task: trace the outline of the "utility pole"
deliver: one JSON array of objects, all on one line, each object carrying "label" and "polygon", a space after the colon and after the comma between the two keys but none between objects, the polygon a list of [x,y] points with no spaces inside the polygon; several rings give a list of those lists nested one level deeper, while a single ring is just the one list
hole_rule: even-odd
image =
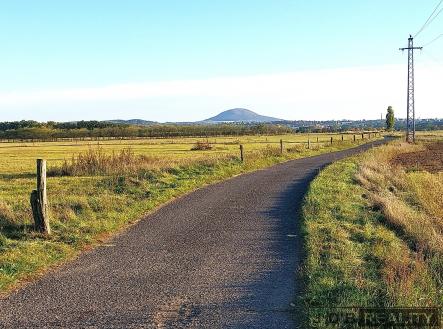
[{"label": "utility pole", "polygon": [[407,124],[406,141],[410,143],[415,143],[415,110],[414,87],[414,50],[419,49],[421,50],[424,47],[414,47],[413,42],[413,38],[411,34],[408,40],[408,47],[404,48],[398,48],[403,51],[408,49],[408,77],[407,100]]}]

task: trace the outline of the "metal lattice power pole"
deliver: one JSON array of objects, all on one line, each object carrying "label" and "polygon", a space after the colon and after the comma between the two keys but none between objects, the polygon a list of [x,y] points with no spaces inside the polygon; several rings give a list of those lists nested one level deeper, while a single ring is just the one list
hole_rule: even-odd
[{"label": "metal lattice power pole", "polygon": [[408,78],[407,101],[407,124],[406,141],[410,143],[415,142],[415,110],[414,87],[414,50],[419,49],[421,50],[424,47],[413,47],[413,38],[410,34],[408,41],[408,48],[400,48],[401,51],[408,50]]}]

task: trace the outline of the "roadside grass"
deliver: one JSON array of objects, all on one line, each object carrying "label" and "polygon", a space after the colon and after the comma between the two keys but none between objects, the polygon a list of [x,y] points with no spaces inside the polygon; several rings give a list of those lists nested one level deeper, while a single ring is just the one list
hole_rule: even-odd
[{"label": "roadside grass", "polygon": [[[135,222],[165,202],[210,183],[217,182],[242,173],[255,170],[293,159],[346,149],[368,141],[364,140],[336,142],[332,145],[311,146],[309,150],[299,144],[297,152],[285,152],[281,155],[278,147],[260,144],[249,144],[241,137],[224,139],[231,142],[235,152],[221,154],[215,150],[191,151],[192,145],[186,144],[187,156],[176,156],[168,153],[170,145],[161,151],[162,145],[154,143],[158,150],[154,152],[144,144],[128,149],[129,140],[115,147],[111,145],[69,144],[44,144],[10,147],[0,146],[0,166],[2,170],[0,176],[0,292],[7,292],[22,282],[29,280],[45,270],[72,258],[85,249],[105,241],[109,236]],[[29,195],[35,185],[34,164],[37,157],[49,158],[48,196],[50,205],[50,218],[52,234],[49,238],[32,231],[32,215],[29,203]],[[245,163],[238,161],[238,139],[245,145]],[[275,140],[276,136],[261,136],[261,140]]]},{"label": "roadside grass", "polygon": [[443,175],[400,167],[392,164],[391,160],[401,153],[417,151],[423,149],[424,144],[412,145],[395,141],[388,145],[375,148],[361,155],[343,160],[329,166],[313,181],[305,198],[303,209],[305,242],[307,258],[304,268],[306,283],[305,303],[309,319],[315,319],[319,311],[314,307],[360,306],[440,306],[443,300]]}]

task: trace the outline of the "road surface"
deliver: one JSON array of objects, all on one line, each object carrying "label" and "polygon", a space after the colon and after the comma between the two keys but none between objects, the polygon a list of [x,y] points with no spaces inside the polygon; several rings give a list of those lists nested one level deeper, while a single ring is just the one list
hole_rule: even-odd
[{"label": "road surface", "polygon": [[334,161],[367,149],[372,146],[367,144],[349,150],[296,160],[244,175],[197,190],[166,205],[102,246],[84,253],[77,259],[21,289],[0,301],[0,328],[259,328],[299,328],[300,314],[290,303],[297,303],[296,295],[302,286],[295,275],[302,258],[299,209],[308,185],[320,168]]}]

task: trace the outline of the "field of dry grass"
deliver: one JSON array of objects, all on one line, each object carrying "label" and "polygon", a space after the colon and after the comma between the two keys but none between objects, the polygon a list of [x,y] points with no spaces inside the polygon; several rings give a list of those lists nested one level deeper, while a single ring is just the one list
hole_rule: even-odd
[{"label": "field of dry grass", "polygon": [[[305,301],[309,306],[443,306],[443,173],[433,161],[433,154],[443,148],[443,134],[419,134],[419,143],[412,145],[399,141],[371,150],[359,156],[341,161],[328,167],[314,180],[306,197],[303,211],[304,217],[306,247],[308,255],[304,270],[307,282]],[[402,161],[406,158],[419,158],[422,165],[417,166],[416,161],[410,163]],[[314,311],[309,311],[311,317],[315,316]],[[426,165],[433,164],[432,169]]]},{"label": "field of dry grass", "polygon": [[412,291],[427,291],[427,300],[432,304],[441,304],[443,295],[443,182],[443,175],[441,171],[417,167],[414,162],[409,164],[403,164],[396,159],[404,159],[406,155],[413,158],[417,153],[421,154],[420,161],[433,162],[433,152],[426,152],[433,149],[443,149],[443,142],[429,145],[424,144],[412,145],[404,143],[396,143],[382,148],[377,152],[366,156],[363,160],[356,177],[359,184],[366,190],[369,201],[374,208],[379,209],[383,216],[384,224],[392,230],[404,243],[402,251],[384,261],[383,279],[386,283],[391,299],[398,303],[407,300]]},{"label": "field of dry grass", "polygon": [[[160,167],[178,164],[200,159],[224,157],[234,155],[239,156],[239,144],[244,144],[246,152],[259,151],[268,147],[278,148],[280,139],[285,140],[285,148],[290,148],[306,146],[309,139],[312,147],[317,147],[317,139],[320,146],[327,145],[332,137],[336,142],[341,140],[341,134],[289,134],[285,135],[259,136],[243,136],[225,137],[204,139],[200,138],[192,138],[142,139],[129,140],[81,141],[40,142],[28,143],[0,143],[0,170],[0,174],[25,173],[33,173],[36,158],[44,158],[49,161],[48,166],[58,165],[75,155],[100,147],[104,153],[117,153],[124,149],[129,149],[137,155],[143,155],[158,159]],[[207,143],[212,146],[210,153],[206,150],[192,150],[198,142]],[[353,134],[343,134],[344,141],[353,141]],[[361,134],[356,134],[357,141],[361,140]],[[367,133],[364,138],[369,138]]]}]

